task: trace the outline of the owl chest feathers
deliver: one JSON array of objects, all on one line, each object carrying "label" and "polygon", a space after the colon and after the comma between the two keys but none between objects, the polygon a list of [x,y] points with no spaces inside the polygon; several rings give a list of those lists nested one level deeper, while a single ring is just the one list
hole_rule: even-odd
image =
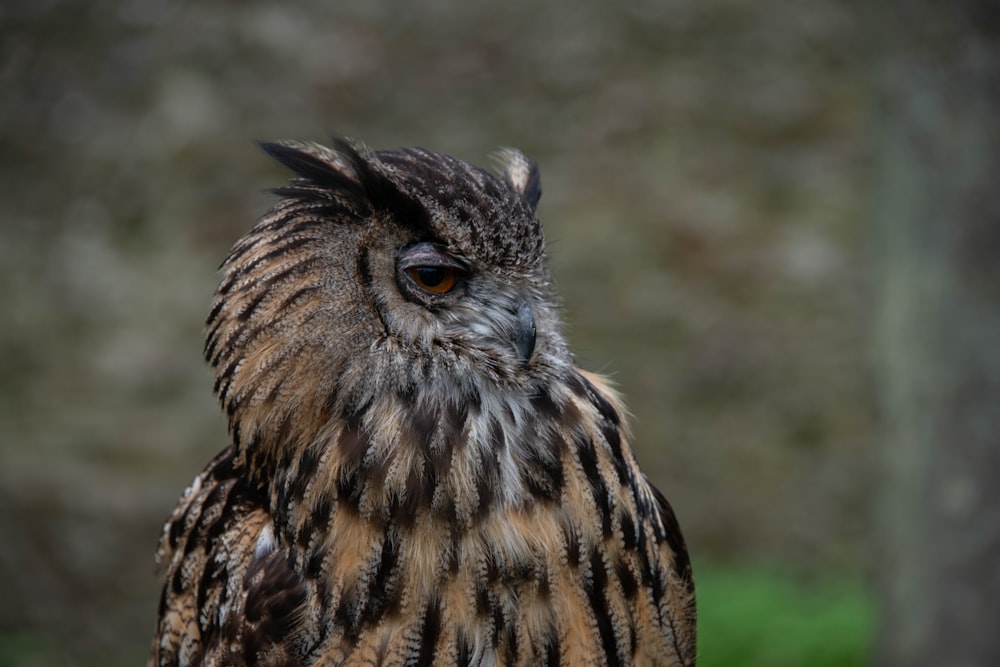
[{"label": "owl chest feathers", "polygon": [[300,650],[323,656],[322,664],[443,664],[643,664],[642,655],[678,655],[662,621],[670,616],[686,561],[675,560],[656,503],[623,442],[618,409],[611,394],[594,386],[598,379],[574,372],[567,384],[514,401],[481,395],[472,400],[437,405],[395,397],[391,405],[374,403],[341,419],[340,423],[297,452],[272,480],[269,497],[271,521],[257,536],[249,569],[262,583],[249,589],[245,603],[224,610],[242,616],[254,603],[255,590],[270,591],[264,580],[294,572],[302,593],[293,635]]}]

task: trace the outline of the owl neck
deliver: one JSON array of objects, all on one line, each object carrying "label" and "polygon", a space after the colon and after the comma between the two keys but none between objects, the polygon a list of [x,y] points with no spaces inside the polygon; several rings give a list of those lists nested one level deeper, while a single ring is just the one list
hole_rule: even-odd
[{"label": "owl neck", "polygon": [[270,504],[277,532],[290,542],[321,539],[322,534],[335,532],[334,523],[344,515],[377,526],[405,529],[422,522],[439,522],[464,531],[490,514],[540,500],[558,500],[562,483],[562,456],[573,437],[572,424],[579,421],[586,381],[576,374],[566,382],[557,382],[525,391],[490,392],[473,388],[448,392],[433,390],[383,394],[358,401],[345,401],[343,408],[311,433],[286,433],[284,442],[257,451],[271,453],[270,460],[251,457],[251,465],[269,489]]}]

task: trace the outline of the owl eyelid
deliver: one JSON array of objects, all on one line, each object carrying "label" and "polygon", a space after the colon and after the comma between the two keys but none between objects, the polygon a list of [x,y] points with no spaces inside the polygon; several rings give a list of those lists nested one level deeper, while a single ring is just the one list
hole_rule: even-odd
[{"label": "owl eyelid", "polygon": [[398,261],[398,268],[403,271],[419,267],[434,267],[455,269],[461,273],[467,273],[466,265],[446,252],[436,244],[428,242],[421,242],[404,248],[400,251]]}]

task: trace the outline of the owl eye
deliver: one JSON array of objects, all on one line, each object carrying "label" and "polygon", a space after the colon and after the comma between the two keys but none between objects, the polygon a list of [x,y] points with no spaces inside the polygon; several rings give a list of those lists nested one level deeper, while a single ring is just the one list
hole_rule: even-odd
[{"label": "owl eye", "polygon": [[429,242],[421,242],[401,249],[397,259],[397,281],[404,295],[411,300],[427,306],[436,306],[442,302],[436,298],[454,294],[463,284],[469,272],[465,264],[450,254],[440,245]]},{"label": "owl eye", "polygon": [[456,268],[447,266],[416,266],[406,269],[406,273],[415,285],[429,292],[440,295],[450,293],[458,284],[459,272]]}]

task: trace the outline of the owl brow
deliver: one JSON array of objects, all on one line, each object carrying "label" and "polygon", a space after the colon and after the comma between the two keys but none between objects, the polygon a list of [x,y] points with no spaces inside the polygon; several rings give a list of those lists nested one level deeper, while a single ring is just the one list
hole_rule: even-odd
[{"label": "owl brow", "polygon": [[389,213],[396,222],[419,233],[432,228],[428,212],[420,200],[404,190],[390,175],[378,167],[383,163],[382,158],[396,156],[401,152],[388,151],[380,154],[360,150],[344,138],[333,141],[333,148],[346,164],[347,169],[302,147],[285,143],[259,142],[260,147],[271,156],[300,176],[302,180],[274,191],[279,195],[303,198],[323,198],[324,192],[341,194],[347,200],[356,202],[369,210],[380,210]]},{"label": "owl brow", "polygon": [[361,153],[353,146],[345,140],[336,140],[333,147],[348,161],[356,176],[370,207],[389,213],[395,222],[418,233],[424,233],[432,229],[429,212],[419,199],[402,189],[401,184],[392,179],[386,172],[375,166],[385,164],[384,160],[401,154],[395,150],[378,153]]}]

